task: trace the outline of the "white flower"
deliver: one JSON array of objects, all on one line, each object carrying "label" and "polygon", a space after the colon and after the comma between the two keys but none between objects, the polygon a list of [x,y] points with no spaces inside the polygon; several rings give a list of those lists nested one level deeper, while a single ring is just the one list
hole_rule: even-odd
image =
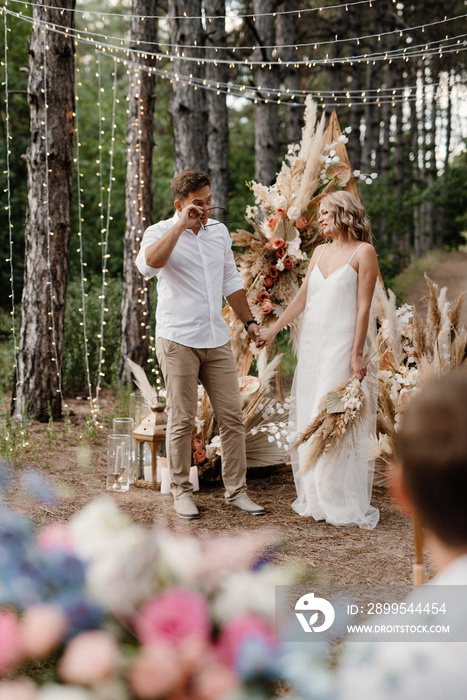
[{"label": "white flower", "polygon": [[370,177],[373,179],[376,179],[378,176],[378,174],[376,173],[371,173]]},{"label": "white flower", "polygon": [[334,149],[329,152],[329,156],[332,158],[336,155],[336,151]]},{"label": "white flower", "polygon": [[248,218],[253,219],[257,216],[258,212],[258,207],[254,206],[247,205],[246,210],[246,215]]},{"label": "white flower", "polygon": [[353,171],[353,175],[356,177],[359,177],[361,173],[361,171],[357,169]]},{"label": "white flower", "polygon": [[365,183],[369,185],[372,184],[373,181],[371,177],[367,177],[365,180]]},{"label": "white flower", "polygon": [[345,133],[351,133],[352,129],[352,128],[353,127],[349,126],[344,129]]},{"label": "white flower", "polygon": [[275,208],[277,209],[279,208],[286,209],[288,204],[287,199],[283,196],[278,196],[274,201]]},{"label": "white flower", "polygon": [[348,141],[349,140],[345,134],[340,134],[342,135],[338,138],[338,142],[346,144]]},{"label": "white flower", "polygon": [[209,444],[207,444],[205,448],[206,450],[206,454],[208,459],[212,459],[216,455],[220,457],[222,453],[221,448],[221,440],[219,435],[216,435]]},{"label": "white flower", "polygon": [[275,266],[277,270],[282,271],[284,270],[284,263],[283,258],[281,258],[277,260]]},{"label": "white flower", "polygon": [[298,207],[294,206],[293,206],[289,208],[287,212],[287,216],[291,221],[295,220],[299,217],[301,212],[300,211]]}]

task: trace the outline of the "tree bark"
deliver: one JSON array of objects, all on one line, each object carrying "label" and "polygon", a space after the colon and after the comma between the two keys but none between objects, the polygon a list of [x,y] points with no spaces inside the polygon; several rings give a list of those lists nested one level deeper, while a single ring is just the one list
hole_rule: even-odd
[{"label": "tree bark", "polygon": [[[206,67],[206,82],[213,87],[219,86],[219,90],[207,90],[206,95],[208,114],[208,131],[207,138],[208,160],[208,172],[211,178],[211,187],[213,198],[213,205],[225,209],[224,214],[214,211],[214,217],[223,220],[227,220],[228,214],[229,164],[229,143],[228,112],[226,99],[225,86],[228,81],[228,69],[225,63],[216,63],[207,62]],[[225,0],[205,0],[206,26],[207,45],[218,46],[226,46],[227,42],[225,24]],[[206,51],[206,57],[212,59],[227,57],[225,51],[220,53],[213,48]]]},{"label": "tree bark", "polygon": [[67,35],[43,29],[39,22],[47,22],[58,27],[73,27],[75,0],[47,0],[48,10],[37,1],[33,7],[34,26],[29,52],[28,102],[30,110],[30,137],[27,152],[28,180],[28,201],[25,226],[25,267],[17,373],[17,394],[13,399],[15,416],[27,415],[43,421],[60,418],[62,409],[61,372],[66,293],[67,289],[73,159],[74,61],[73,40]]},{"label": "tree bark", "polygon": [[194,84],[193,79],[203,80],[205,68],[200,60],[187,60],[191,58],[204,59],[203,50],[196,47],[204,45],[204,34],[200,19],[201,15],[201,0],[168,0],[168,10],[172,48],[171,54],[180,58],[174,58],[172,72],[177,76],[173,81],[173,90],[170,110],[172,118],[174,137],[174,172],[177,173],[184,169],[191,168],[208,173],[207,132],[206,126],[208,119],[205,91]]},{"label": "tree bark", "polygon": [[[271,185],[275,181],[278,168],[279,148],[279,125],[277,97],[269,88],[279,88],[279,76],[278,67],[258,64],[254,69],[254,75],[257,97],[257,102],[255,106],[255,180],[267,186]],[[274,20],[272,14],[274,7],[273,0],[254,0],[255,21],[254,25],[258,45],[254,55],[254,60],[263,60],[267,62],[273,60],[273,51],[270,47],[274,45]]]},{"label": "tree bark", "polygon": [[[128,114],[126,148],[127,155],[125,197],[126,223],[124,236],[121,344],[120,381],[124,381],[127,373],[126,356],[143,367],[147,364],[149,353],[149,335],[150,301],[148,284],[137,270],[134,263],[145,228],[151,223],[153,198],[151,178],[154,140],[155,75],[142,68],[155,66],[155,59],[145,52],[155,53],[158,27],[155,17],[157,3],[153,0],[132,0],[131,47],[134,51],[130,68],[128,100]],[[142,22],[141,17],[149,18]]]},{"label": "tree bark", "polygon": [[277,51],[284,66],[282,73],[282,81],[287,105],[285,109],[285,124],[287,144],[300,143],[303,123],[303,109],[293,105],[299,104],[297,97],[289,98],[288,93],[294,94],[300,90],[300,70],[293,64],[297,59],[297,52],[294,45],[297,43],[296,16],[293,12],[297,3],[293,0],[282,0],[277,7],[277,11],[285,14],[278,14],[276,21],[276,35]]}]

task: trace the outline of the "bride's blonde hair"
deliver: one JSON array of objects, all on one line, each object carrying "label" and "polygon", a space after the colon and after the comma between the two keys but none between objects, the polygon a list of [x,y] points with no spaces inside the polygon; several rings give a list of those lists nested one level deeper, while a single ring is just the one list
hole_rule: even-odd
[{"label": "bride's blonde hair", "polygon": [[347,191],[338,191],[326,195],[320,202],[320,207],[325,206],[334,217],[333,228],[340,229],[344,236],[372,244],[371,223],[363,207],[357,198]]}]

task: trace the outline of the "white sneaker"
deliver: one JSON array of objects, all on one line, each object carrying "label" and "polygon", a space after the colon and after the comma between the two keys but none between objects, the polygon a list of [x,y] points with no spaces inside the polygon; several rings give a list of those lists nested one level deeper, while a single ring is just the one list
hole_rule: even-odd
[{"label": "white sneaker", "polygon": [[233,500],[228,502],[229,504],[237,507],[252,515],[264,515],[266,511],[263,507],[253,502],[250,498],[247,493],[241,493],[238,497]]},{"label": "white sneaker", "polygon": [[199,511],[191,495],[187,494],[182,496],[174,501],[174,506],[177,516],[188,519],[195,519],[200,517]]}]

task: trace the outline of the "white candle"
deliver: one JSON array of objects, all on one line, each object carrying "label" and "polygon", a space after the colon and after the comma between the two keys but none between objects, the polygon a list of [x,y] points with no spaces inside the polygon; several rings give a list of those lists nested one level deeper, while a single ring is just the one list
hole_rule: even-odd
[{"label": "white candle", "polygon": [[120,472],[120,467],[122,463],[122,445],[117,445],[116,449],[115,458],[115,462],[114,473],[117,474]]},{"label": "white candle", "polygon": [[147,481],[151,481],[152,483],[152,466],[150,465],[145,465],[144,468],[144,480]]},{"label": "white candle", "polygon": [[199,487],[198,470],[197,466],[192,466],[190,469],[189,478],[189,482],[192,483],[193,487],[193,491],[199,491]]},{"label": "white candle", "polygon": [[157,456],[157,462],[156,479],[158,483],[161,483],[161,472],[162,468],[167,467],[167,459],[168,458],[164,457]]},{"label": "white candle", "polygon": [[162,467],[161,470],[161,494],[166,494],[170,493],[170,476],[168,467]]}]

